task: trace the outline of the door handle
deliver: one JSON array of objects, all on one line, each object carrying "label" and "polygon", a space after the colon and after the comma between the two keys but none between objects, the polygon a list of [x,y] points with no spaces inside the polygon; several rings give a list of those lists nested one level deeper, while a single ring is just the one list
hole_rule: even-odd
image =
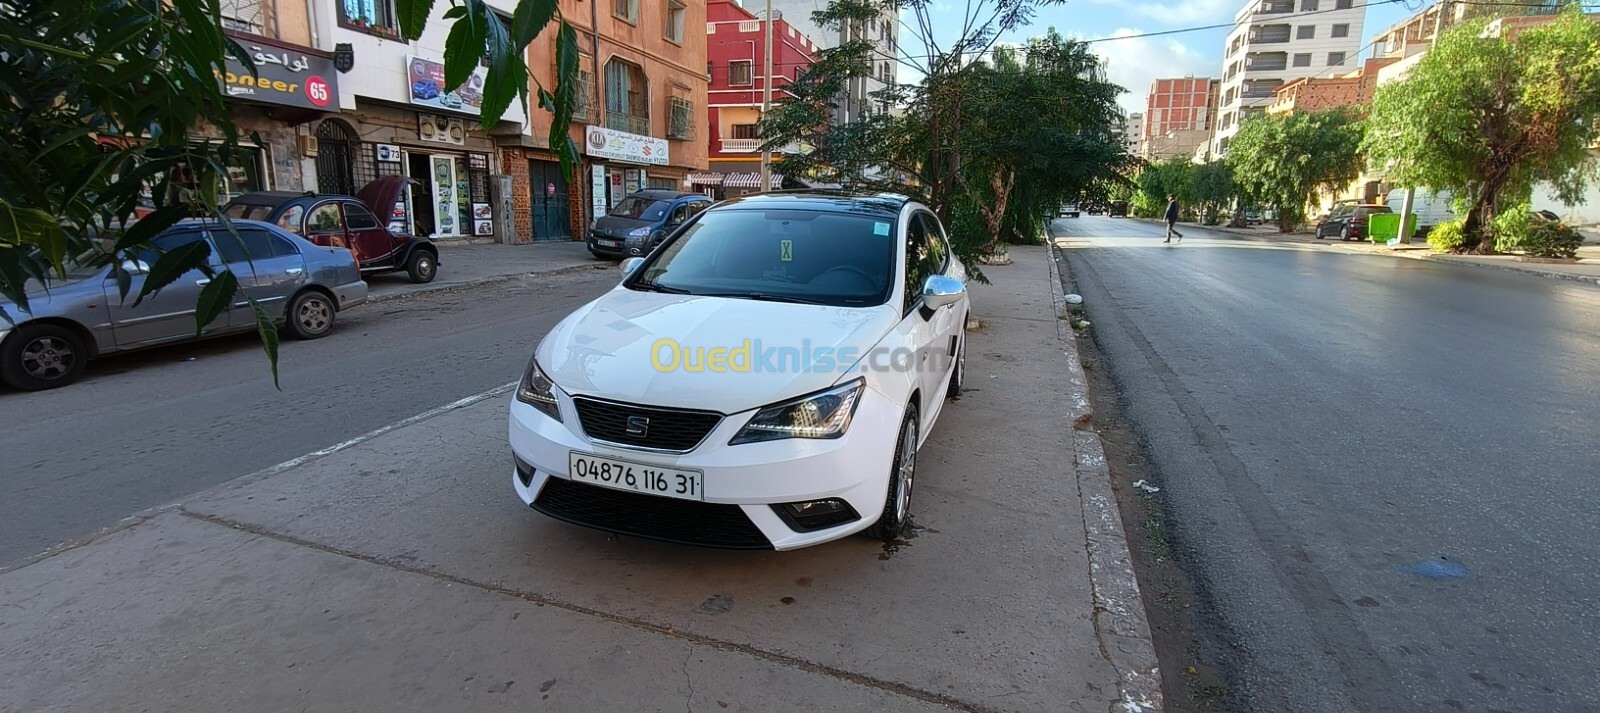
[{"label": "door handle", "polygon": [[203,287],[209,284],[212,281],[209,279],[199,279],[195,281],[195,285]]},{"label": "door handle", "polygon": [[304,268],[294,267],[292,268],[288,268],[284,271],[286,275],[295,276],[302,274]]}]

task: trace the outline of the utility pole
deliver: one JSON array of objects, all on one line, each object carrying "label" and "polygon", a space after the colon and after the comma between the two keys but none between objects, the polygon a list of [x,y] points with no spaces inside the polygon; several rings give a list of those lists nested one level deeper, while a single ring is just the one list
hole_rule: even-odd
[{"label": "utility pole", "polygon": [[[609,126],[609,120],[605,117],[604,80],[599,63],[600,51],[600,38],[598,28],[598,0],[592,0],[590,4],[591,10],[591,64],[592,70],[590,109],[594,114],[587,117],[594,125]],[[595,219],[592,206],[601,198],[591,195],[588,204],[584,209],[584,229],[586,234],[592,226]],[[592,175],[582,176],[592,192],[594,183]],[[591,162],[589,172],[595,171],[595,166]],[[609,181],[605,185],[605,190],[609,192]],[[586,144],[587,137],[581,139]],[[609,205],[608,197],[604,202]],[[552,146],[552,151],[557,149]]]},{"label": "utility pole", "polygon": [[[1403,198],[1400,215],[1400,223],[1397,235],[1400,243],[1411,244],[1412,233],[1409,225],[1413,216],[1415,186],[1408,186]],[[1435,47],[1444,28],[1444,21],[1445,15],[1449,10],[1449,0],[1441,0],[1433,34],[1430,40],[1430,51]]]},{"label": "utility pole", "polygon": [[[771,105],[773,37],[773,13],[771,0],[766,0],[764,20],[765,28],[764,53],[762,118],[763,122],[768,116]],[[763,192],[772,190],[771,179],[771,152],[765,145],[767,140],[763,139],[763,148],[761,160],[761,183]]]}]

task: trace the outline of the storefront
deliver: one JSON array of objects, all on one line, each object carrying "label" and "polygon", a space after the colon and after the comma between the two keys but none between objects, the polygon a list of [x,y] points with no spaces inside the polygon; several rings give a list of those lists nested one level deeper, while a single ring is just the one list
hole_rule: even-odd
[{"label": "storefront", "polygon": [[[692,191],[706,194],[720,200],[760,192],[762,188],[762,179],[759,162],[719,163],[715,171],[690,173],[686,181]],[[772,188],[776,190],[784,187],[785,178],[781,173],[773,172],[770,179]]]},{"label": "storefront", "polygon": [[588,174],[591,218],[602,217],[629,194],[646,188],[682,190],[684,174],[682,170],[669,168],[669,142],[665,139],[629,133],[593,125],[585,127],[585,152],[590,161]]}]

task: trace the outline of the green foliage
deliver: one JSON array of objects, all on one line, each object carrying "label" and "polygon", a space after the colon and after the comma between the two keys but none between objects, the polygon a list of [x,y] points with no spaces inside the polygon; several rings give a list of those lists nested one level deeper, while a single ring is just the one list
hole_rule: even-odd
[{"label": "green foliage", "polygon": [[1600,23],[1585,19],[1574,5],[1549,24],[1524,30],[1512,41],[1502,36],[1486,36],[1486,22],[1469,22],[1448,30],[1403,81],[1380,86],[1375,98],[1365,148],[1374,164],[1398,183],[1448,189],[1467,201],[1464,245],[1488,252],[1496,244],[1491,235],[1501,203],[1524,201],[1535,183],[1550,181],[1563,199],[1574,203],[1595,175],[1596,163],[1589,149],[1600,137]]},{"label": "green foliage", "polygon": [[1427,235],[1427,241],[1433,250],[1439,252],[1457,252],[1463,248],[1466,240],[1463,229],[1463,221],[1456,220],[1441,223],[1432,228]]},{"label": "green foliage", "polygon": [[1240,189],[1258,202],[1277,207],[1280,230],[1288,232],[1305,219],[1307,205],[1318,189],[1335,190],[1348,184],[1360,174],[1363,124],[1344,111],[1332,110],[1323,112],[1252,116],[1244,121],[1229,148],[1227,158]]},{"label": "green foliage", "polygon": [[1523,245],[1525,252],[1530,256],[1544,258],[1573,259],[1577,257],[1577,251],[1583,242],[1583,235],[1558,221],[1535,220],[1530,227]]},{"label": "green foliage", "polygon": [[1502,212],[1495,217],[1493,224],[1496,242],[1496,249],[1501,252],[1509,252],[1522,249],[1527,241],[1533,224],[1533,219],[1530,204],[1520,203]]}]

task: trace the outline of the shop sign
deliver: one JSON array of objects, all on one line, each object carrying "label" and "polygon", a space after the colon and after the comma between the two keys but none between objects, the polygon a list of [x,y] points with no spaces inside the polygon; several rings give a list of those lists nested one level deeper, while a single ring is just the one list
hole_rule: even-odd
[{"label": "shop sign", "polygon": [[[257,39],[244,45],[248,56],[242,60],[227,56],[225,70],[216,73],[225,95],[234,98],[318,110],[339,111],[336,70],[333,61],[328,58],[263,40]],[[252,76],[251,67],[256,71]]]},{"label": "shop sign", "polygon": [[487,74],[487,69],[480,66],[475,68],[473,72],[461,86],[451,89],[444,86],[445,69],[443,63],[407,54],[405,57],[410,104],[476,115],[480,114]]},{"label": "shop sign", "polygon": [[418,135],[421,140],[457,145],[465,145],[466,123],[459,118],[418,113]]},{"label": "shop sign", "polygon": [[375,144],[375,154],[377,162],[386,163],[397,163],[401,161],[401,150],[399,146],[394,144]]},{"label": "shop sign", "polygon": [[668,142],[664,139],[618,131],[598,126],[587,126],[585,145],[587,155],[595,157],[642,164],[665,165],[669,164],[668,151]]},{"label": "shop sign", "polygon": [[593,217],[597,219],[603,217],[607,214],[607,175],[605,167],[595,165],[592,169],[591,200]]},{"label": "shop sign", "polygon": [[355,62],[355,55],[352,43],[339,43],[335,45],[333,60],[334,64],[337,71],[342,74],[347,73],[353,69]]}]

